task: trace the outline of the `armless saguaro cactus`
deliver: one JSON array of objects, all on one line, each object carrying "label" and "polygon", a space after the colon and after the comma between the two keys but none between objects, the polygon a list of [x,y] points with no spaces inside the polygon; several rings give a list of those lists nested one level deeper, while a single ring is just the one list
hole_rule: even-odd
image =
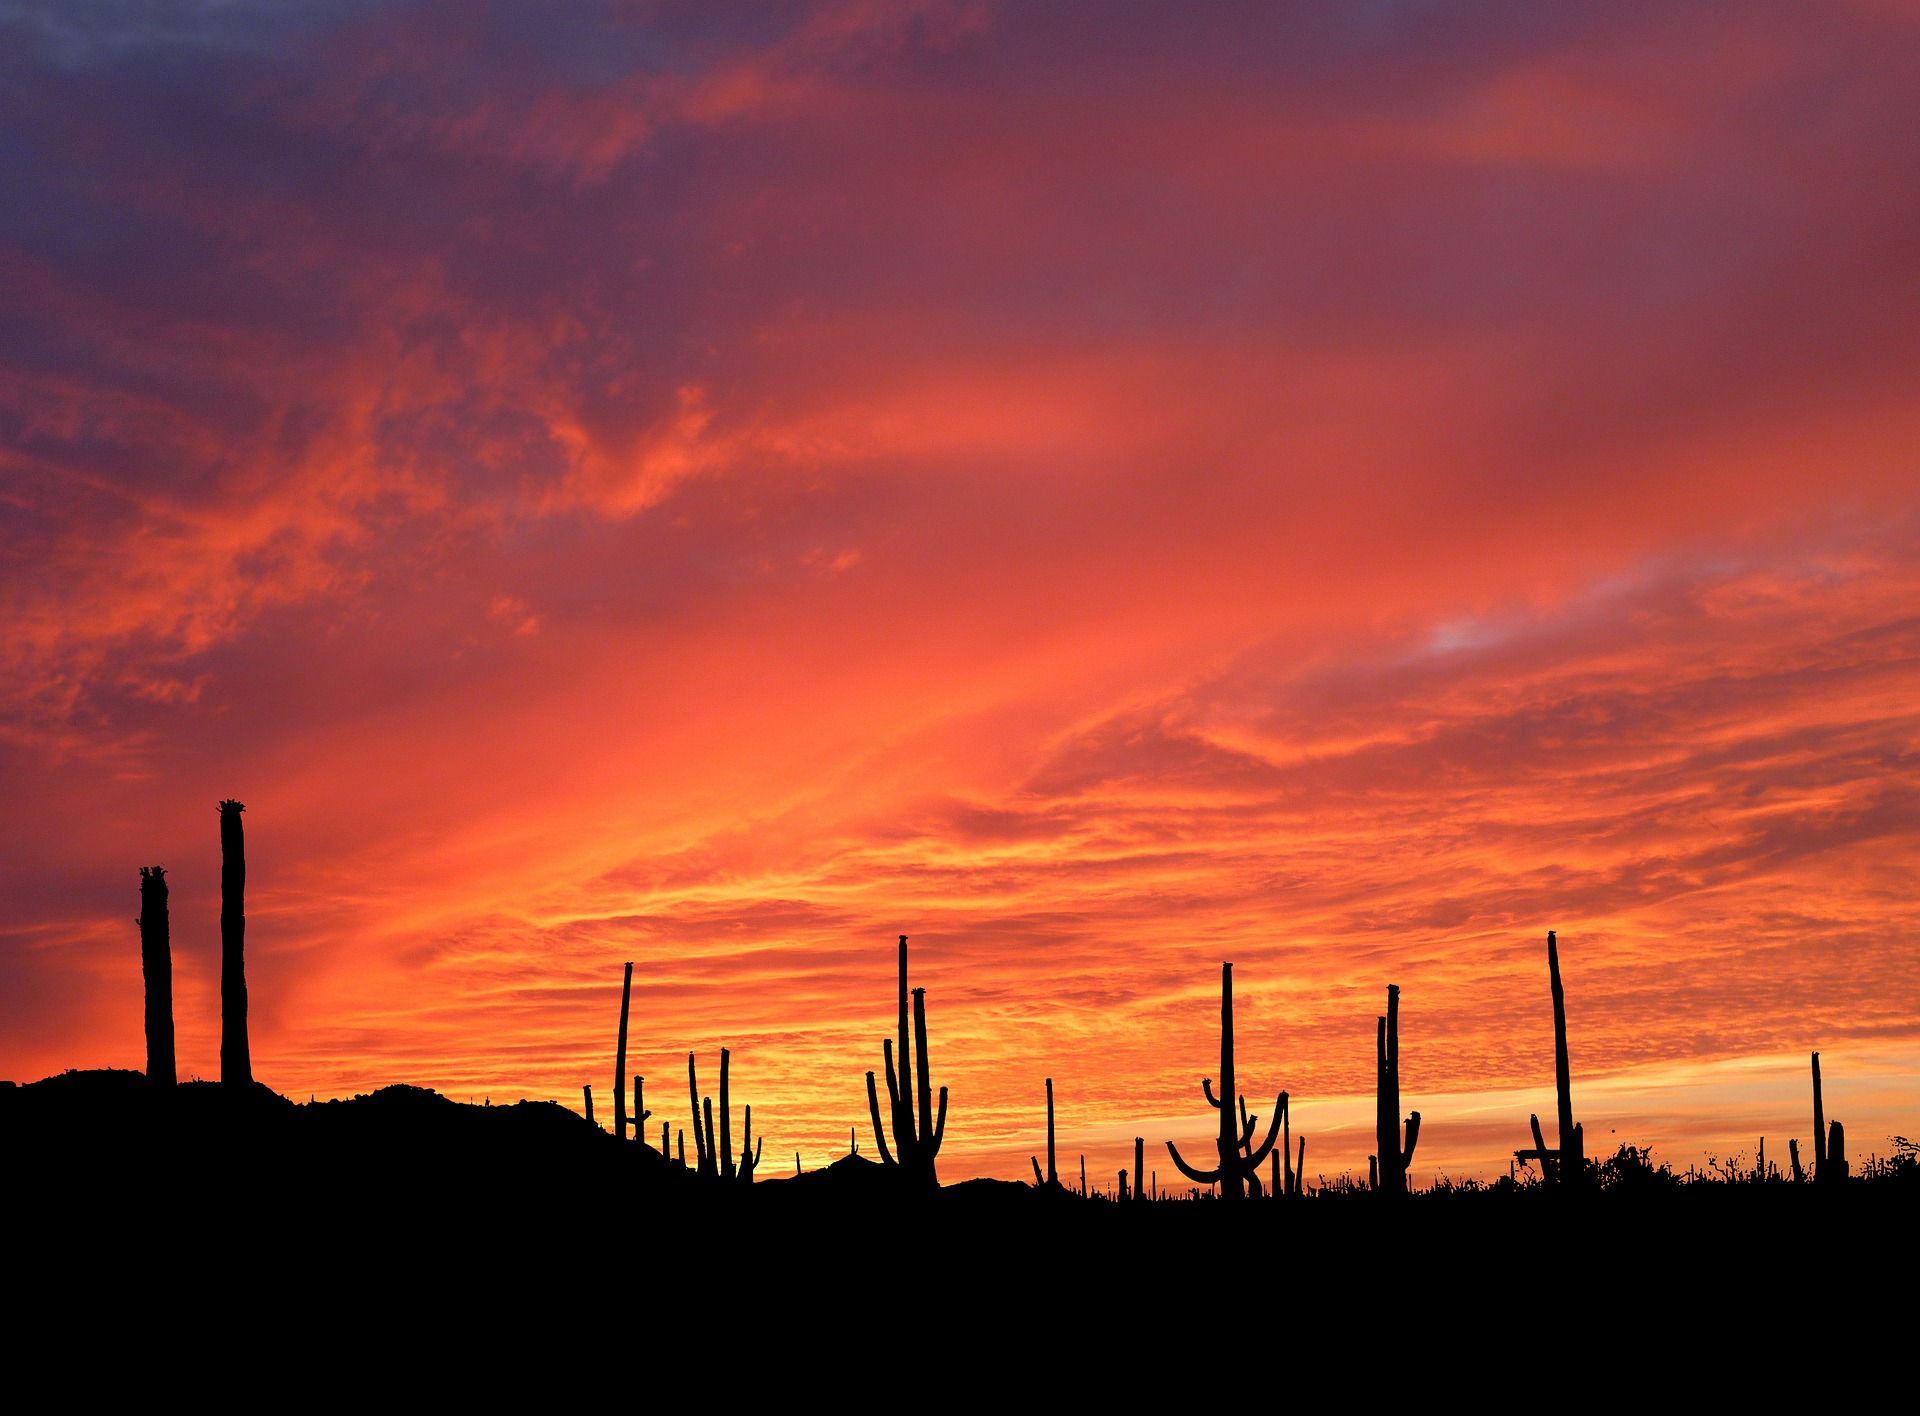
[{"label": "armless saguaro cactus", "polygon": [[222,906],[220,920],[222,939],[222,963],[221,986],[222,1007],[221,1082],[250,1083],[252,1079],[248,1030],[248,998],[244,967],[244,903],[246,872],[242,821],[243,803],[228,798],[219,803],[222,862]]},{"label": "armless saguaro cactus", "polygon": [[948,1088],[940,1087],[937,1121],[933,1112],[929,1073],[924,987],[911,990],[918,1071],[918,1122],[914,1114],[913,1079],[908,1050],[908,968],[907,935],[900,935],[898,949],[898,1016],[899,1064],[897,1073],[891,1039],[883,1043],[894,1145],[890,1153],[878,1103],[875,1074],[869,1070],[866,1077],[872,1123],[883,1167],[896,1167],[903,1183],[915,1188],[937,1188],[935,1161],[943,1139],[948,1105]]},{"label": "armless saguaro cactus", "polygon": [[1186,1163],[1171,1140],[1166,1145],[1178,1170],[1197,1185],[1208,1186],[1219,1183],[1222,1200],[1246,1199],[1248,1179],[1257,1180],[1258,1169],[1274,1146],[1279,1131],[1282,1109],[1277,1102],[1268,1134],[1257,1150],[1251,1147],[1251,1125],[1247,1126],[1245,1139],[1241,1136],[1234,1110],[1237,1097],[1233,1029],[1232,963],[1223,963],[1221,1019],[1220,1090],[1216,1097],[1211,1079],[1203,1078],[1203,1092],[1209,1104],[1219,1111],[1219,1134],[1216,1141],[1219,1164],[1214,1170],[1202,1170]]},{"label": "armless saguaro cactus", "polygon": [[1417,1142],[1421,1119],[1419,1111],[1410,1112],[1405,1125],[1405,1145],[1401,1145],[1400,1095],[1398,1057],[1398,1010],[1400,989],[1395,985],[1388,985],[1388,1013],[1377,1020],[1377,1138],[1381,1192],[1389,1194],[1406,1194],[1408,1189],[1407,1174]]},{"label": "armless saguaro cactus", "polygon": [[[627,1132],[627,1116],[625,1104],[625,1090],[627,1082],[625,1067],[627,1047],[632,965],[630,961],[625,964],[617,1036],[614,1092],[615,1102],[615,1134],[617,1139],[625,1141]],[[637,1131],[642,1118],[636,1115],[635,1122]]]},{"label": "armless saguaro cactus", "polygon": [[169,1087],[177,1084],[173,1014],[168,891],[163,867],[141,867],[141,913],[137,922],[140,930],[142,966],[145,995],[146,1073],[149,1083]]}]

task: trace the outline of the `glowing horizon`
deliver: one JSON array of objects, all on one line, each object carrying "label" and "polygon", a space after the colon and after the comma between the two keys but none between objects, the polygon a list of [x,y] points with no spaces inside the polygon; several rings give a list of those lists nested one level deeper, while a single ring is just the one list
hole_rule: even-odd
[{"label": "glowing horizon", "polygon": [[1593,1154],[1648,1140],[1679,1164],[1809,1133],[1808,1051],[1859,1156],[1920,1128],[1920,201],[1920,9],[1891,0],[1799,8],[1204,5],[1102,17],[990,4],[546,7],[343,3],[0,14],[0,605],[0,780],[10,804],[0,878],[0,1077],[142,1063],[136,867],[170,870],[180,1076],[218,1074],[218,798],[246,801],[254,1073],[296,1100],[412,1081],[462,1099],[606,1095],[622,962],[635,962],[632,1070],[679,1129],[686,1053],[729,1048],[772,1174],[842,1154],[893,1016],[893,938],[906,932],[928,997],[934,1081],[953,1090],[942,1177],[1019,1176],[1044,1144],[1043,1077],[1056,1079],[1063,1150],[1109,1184],[1136,1136],[1205,1143],[1220,961],[1234,961],[1248,1106],[1288,1090],[1312,1174],[1366,1169],[1376,1014],[1401,986],[1403,1104],[1425,1118],[1414,1178],[1501,1172],[1553,1082],[1543,936],[1561,934],[1577,1107]]}]

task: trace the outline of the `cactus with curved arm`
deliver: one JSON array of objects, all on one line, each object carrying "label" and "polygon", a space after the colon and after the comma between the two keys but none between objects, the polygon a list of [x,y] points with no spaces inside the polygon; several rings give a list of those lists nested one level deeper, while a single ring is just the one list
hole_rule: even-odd
[{"label": "cactus with curved arm", "polygon": [[1404,1194],[1408,1192],[1407,1175],[1416,1146],[1421,1122],[1421,1113],[1413,1110],[1406,1119],[1404,1148],[1401,1143],[1398,1029],[1399,986],[1388,985],[1388,1013],[1377,1020],[1377,1047],[1376,1134],[1379,1162],[1378,1168],[1380,1189],[1387,1194]]},{"label": "cactus with curved arm", "polygon": [[[883,1047],[894,1144],[890,1152],[878,1102],[875,1072],[866,1073],[871,1119],[883,1167],[896,1168],[905,1184],[929,1189],[938,1185],[934,1162],[943,1140],[948,1103],[948,1088],[940,1087],[937,1121],[933,1111],[929,1071],[924,988],[908,989],[907,935],[899,936],[898,997],[899,1066],[896,1072],[892,1040],[884,1040]],[[910,1061],[908,1050],[908,1000],[911,991],[916,1052]],[[916,1123],[912,1076],[914,1061],[918,1068],[918,1118]]]},{"label": "cactus with curved arm", "polygon": [[[1248,1117],[1236,1125],[1235,1105],[1237,1093],[1233,1033],[1232,963],[1223,963],[1222,980],[1220,1090],[1216,1097],[1211,1078],[1203,1078],[1203,1092],[1209,1104],[1219,1112],[1219,1134],[1215,1143],[1220,1164],[1210,1171],[1187,1164],[1172,1141],[1166,1143],[1174,1164],[1188,1179],[1200,1185],[1220,1184],[1222,1199],[1246,1199],[1249,1179],[1258,1185],[1258,1169],[1276,1144],[1284,1108],[1277,1100],[1268,1133],[1257,1149],[1251,1143],[1258,1117]],[[1244,1103],[1239,1112],[1244,1118]]]}]

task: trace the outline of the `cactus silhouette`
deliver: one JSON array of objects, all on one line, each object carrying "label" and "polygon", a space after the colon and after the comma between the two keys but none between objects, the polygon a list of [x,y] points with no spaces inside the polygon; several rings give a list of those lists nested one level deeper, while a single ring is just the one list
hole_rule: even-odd
[{"label": "cactus silhouette", "polygon": [[1047,1163],[1044,1178],[1042,1176],[1037,1158],[1030,1157],[1034,1169],[1037,1186],[1051,1186],[1059,1188],[1055,1160],[1055,1121],[1053,1083],[1051,1078],[1047,1078],[1045,1084],[1047,1099]]},{"label": "cactus silhouette", "polygon": [[[881,1117],[874,1072],[866,1074],[871,1119],[883,1167],[896,1169],[904,1183],[916,1188],[935,1188],[938,1184],[935,1161],[943,1139],[948,1105],[948,1088],[940,1087],[937,1121],[933,1112],[929,1073],[924,987],[911,990],[916,1051],[911,1063],[908,1050],[908,970],[907,935],[900,935],[898,950],[898,1068],[896,1072],[892,1039],[882,1042],[894,1143],[890,1152]],[[914,1106],[912,1061],[918,1066],[918,1119],[916,1124]]]},{"label": "cactus silhouette", "polygon": [[173,1014],[168,891],[163,867],[141,867],[141,913],[137,922],[140,930],[142,967],[145,995],[145,1030],[147,1046],[146,1076],[152,1084],[170,1087],[177,1084]]},{"label": "cactus silhouette", "polygon": [[[1240,1129],[1240,1148],[1247,1157],[1251,1156],[1251,1138],[1259,1117],[1248,1115],[1243,1094],[1237,1098]],[[1264,1193],[1263,1187],[1257,1173],[1248,1173],[1247,1182],[1251,1198],[1262,1198]],[[1283,1114],[1288,1094],[1281,1092],[1278,1102],[1278,1108]]]},{"label": "cactus silhouette", "polygon": [[[625,1069],[628,1036],[629,1006],[632,975],[632,962],[625,963],[617,1036],[615,1076],[614,1081],[615,1117],[614,1133],[617,1139],[625,1141],[627,1132],[627,1115],[625,1105],[625,1091],[627,1080]],[[636,1129],[641,1118],[636,1114]]]},{"label": "cactus silhouette", "polygon": [[1824,1114],[1820,1054],[1816,1051],[1811,1054],[1811,1073],[1813,1094],[1815,1162],[1813,1179],[1817,1182],[1836,1182],[1847,1178],[1848,1166],[1845,1157],[1844,1132],[1842,1124],[1836,1120],[1829,1125]]},{"label": "cactus silhouette", "polygon": [[1578,1185],[1587,1178],[1582,1127],[1573,1121],[1570,1094],[1570,1071],[1567,1046],[1564,990],[1558,960],[1556,932],[1549,930],[1547,940],[1551,991],[1554,1010],[1556,1093],[1559,1140],[1558,1150],[1546,1146],[1537,1115],[1529,1117],[1534,1146],[1531,1150],[1516,1150],[1515,1158],[1522,1161],[1536,1159],[1540,1162],[1544,1183]]},{"label": "cactus silhouette", "polygon": [[1265,1141],[1256,1149],[1251,1148],[1252,1122],[1237,1128],[1234,1108],[1237,1097],[1233,1026],[1232,963],[1223,963],[1222,986],[1220,1064],[1220,1095],[1215,1096],[1211,1079],[1203,1079],[1203,1095],[1220,1114],[1216,1148],[1220,1164],[1210,1171],[1191,1166],[1182,1158],[1173,1142],[1166,1142],[1172,1160],[1184,1176],[1199,1185],[1208,1186],[1219,1183],[1222,1200],[1245,1199],[1248,1179],[1257,1180],[1257,1170],[1272,1150],[1279,1132],[1281,1109],[1278,1103]]},{"label": "cactus silhouette", "polygon": [[585,1118],[590,1125],[596,1124],[594,1121],[591,1085],[583,1085],[583,1098]]},{"label": "cactus silhouette", "polygon": [[222,904],[220,922],[222,941],[221,997],[222,1001],[221,1082],[251,1083],[252,1079],[248,1030],[248,998],[244,967],[244,902],[246,875],[243,829],[240,815],[245,808],[238,800],[226,799],[219,803],[222,862]]},{"label": "cactus silhouette", "polygon": [[[646,1132],[645,1123],[651,1116],[652,1112],[644,1107],[643,1099],[644,1077],[636,1075],[633,1079],[633,1113],[632,1122],[635,1139],[644,1145],[646,1141]],[[665,1154],[664,1142],[661,1153]]]},{"label": "cactus silhouette", "polygon": [[693,1103],[698,1175],[724,1182],[751,1183],[753,1173],[760,1163],[761,1145],[752,1139],[750,1105],[743,1108],[743,1123],[740,1153],[737,1164],[732,1150],[730,1103],[730,1051],[722,1047],[720,1054],[719,1094],[719,1135],[715,1136],[713,1099],[699,1097],[695,1054],[689,1052],[689,1085]]},{"label": "cactus silhouette", "polygon": [[1144,1188],[1146,1173],[1144,1159],[1144,1137],[1135,1137],[1133,1173],[1134,1191],[1132,1198],[1137,1201],[1145,1198]]},{"label": "cactus silhouette", "polygon": [[1377,1057],[1376,1134],[1379,1158],[1380,1190],[1388,1194],[1407,1194],[1407,1174],[1417,1142],[1421,1119],[1419,1111],[1411,1112],[1406,1120],[1404,1150],[1401,1144],[1398,1032],[1399,987],[1388,985],[1388,1014],[1377,1019]]}]

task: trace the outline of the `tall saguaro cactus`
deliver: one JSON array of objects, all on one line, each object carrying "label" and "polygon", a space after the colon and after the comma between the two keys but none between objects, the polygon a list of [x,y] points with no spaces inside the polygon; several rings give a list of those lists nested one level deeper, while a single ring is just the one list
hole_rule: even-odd
[{"label": "tall saguaro cactus", "polygon": [[1845,1179],[1849,1169],[1845,1156],[1844,1128],[1839,1120],[1827,1123],[1824,1112],[1819,1052],[1811,1054],[1811,1069],[1813,1093],[1815,1161],[1814,1181],[1834,1183]]},{"label": "tall saguaro cactus", "polygon": [[145,994],[146,1076],[152,1084],[170,1087],[177,1083],[172,995],[168,890],[163,867],[141,867],[141,913],[137,922],[140,930],[142,967]]},{"label": "tall saguaro cactus", "polygon": [[1582,1127],[1573,1121],[1570,1093],[1570,1072],[1566,1035],[1565,995],[1559,966],[1556,932],[1549,930],[1547,938],[1547,949],[1554,1014],[1556,1091],[1559,1143],[1558,1149],[1547,1149],[1537,1115],[1529,1117],[1534,1146],[1531,1150],[1516,1150],[1515,1158],[1522,1161],[1536,1159],[1540,1162],[1544,1183],[1582,1184],[1587,1178]]},{"label": "tall saguaro cactus", "polygon": [[1203,1078],[1203,1091],[1209,1104],[1220,1113],[1216,1145],[1219,1161],[1217,1168],[1208,1171],[1191,1166],[1181,1157],[1173,1141],[1166,1144],[1176,1168],[1198,1185],[1220,1184],[1222,1199],[1246,1199],[1248,1180],[1257,1181],[1258,1169],[1275,1145],[1283,1109],[1277,1102],[1268,1134],[1257,1150],[1251,1146],[1252,1120],[1243,1128],[1235,1124],[1236,1080],[1233,1027],[1232,963],[1223,963],[1221,1019],[1220,1090],[1216,1097],[1210,1079]]},{"label": "tall saguaro cactus", "polygon": [[221,989],[222,1007],[221,1082],[250,1083],[252,1079],[248,1033],[248,998],[244,966],[245,915],[244,906],[246,875],[243,826],[240,818],[245,806],[237,800],[227,799],[219,803],[222,862],[222,907],[221,911],[222,959]]},{"label": "tall saguaro cactus", "polygon": [[1054,1096],[1052,1078],[1046,1078],[1045,1083],[1047,1099],[1047,1164],[1044,1179],[1041,1174],[1037,1158],[1031,1158],[1035,1172],[1037,1185],[1058,1187],[1056,1164]]},{"label": "tall saguaro cactus", "polygon": [[[935,1188],[938,1184],[935,1161],[943,1139],[948,1105],[948,1088],[940,1087],[937,1120],[933,1112],[929,1070],[924,988],[908,989],[907,935],[900,935],[898,950],[898,1014],[899,1064],[896,1070],[892,1040],[882,1043],[894,1144],[890,1152],[878,1102],[875,1072],[866,1073],[871,1119],[883,1167],[896,1167],[904,1183],[917,1188]],[[918,1065],[918,1119],[915,1123],[912,1065],[908,1051],[908,994],[912,995],[915,1051],[912,1061]]]},{"label": "tall saguaro cactus", "polygon": [[[625,1097],[627,1078],[625,1067],[628,1036],[629,1006],[633,965],[630,961],[625,963],[617,1037],[614,1087],[615,1107],[615,1137],[623,1142],[626,1138],[627,1120]],[[635,1119],[636,1133],[644,1140],[644,1133],[638,1130],[644,1118],[636,1114]]]},{"label": "tall saguaro cactus", "polygon": [[1389,1194],[1407,1194],[1407,1175],[1417,1142],[1421,1119],[1419,1111],[1411,1112],[1406,1120],[1404,1149],[1401,1143],[1398,1031],[1399,987],[1388,985],[1388,1012],[1377,1020],[1377,1106],[1376,1127],[1379,1162],[1380,1191]]}]

